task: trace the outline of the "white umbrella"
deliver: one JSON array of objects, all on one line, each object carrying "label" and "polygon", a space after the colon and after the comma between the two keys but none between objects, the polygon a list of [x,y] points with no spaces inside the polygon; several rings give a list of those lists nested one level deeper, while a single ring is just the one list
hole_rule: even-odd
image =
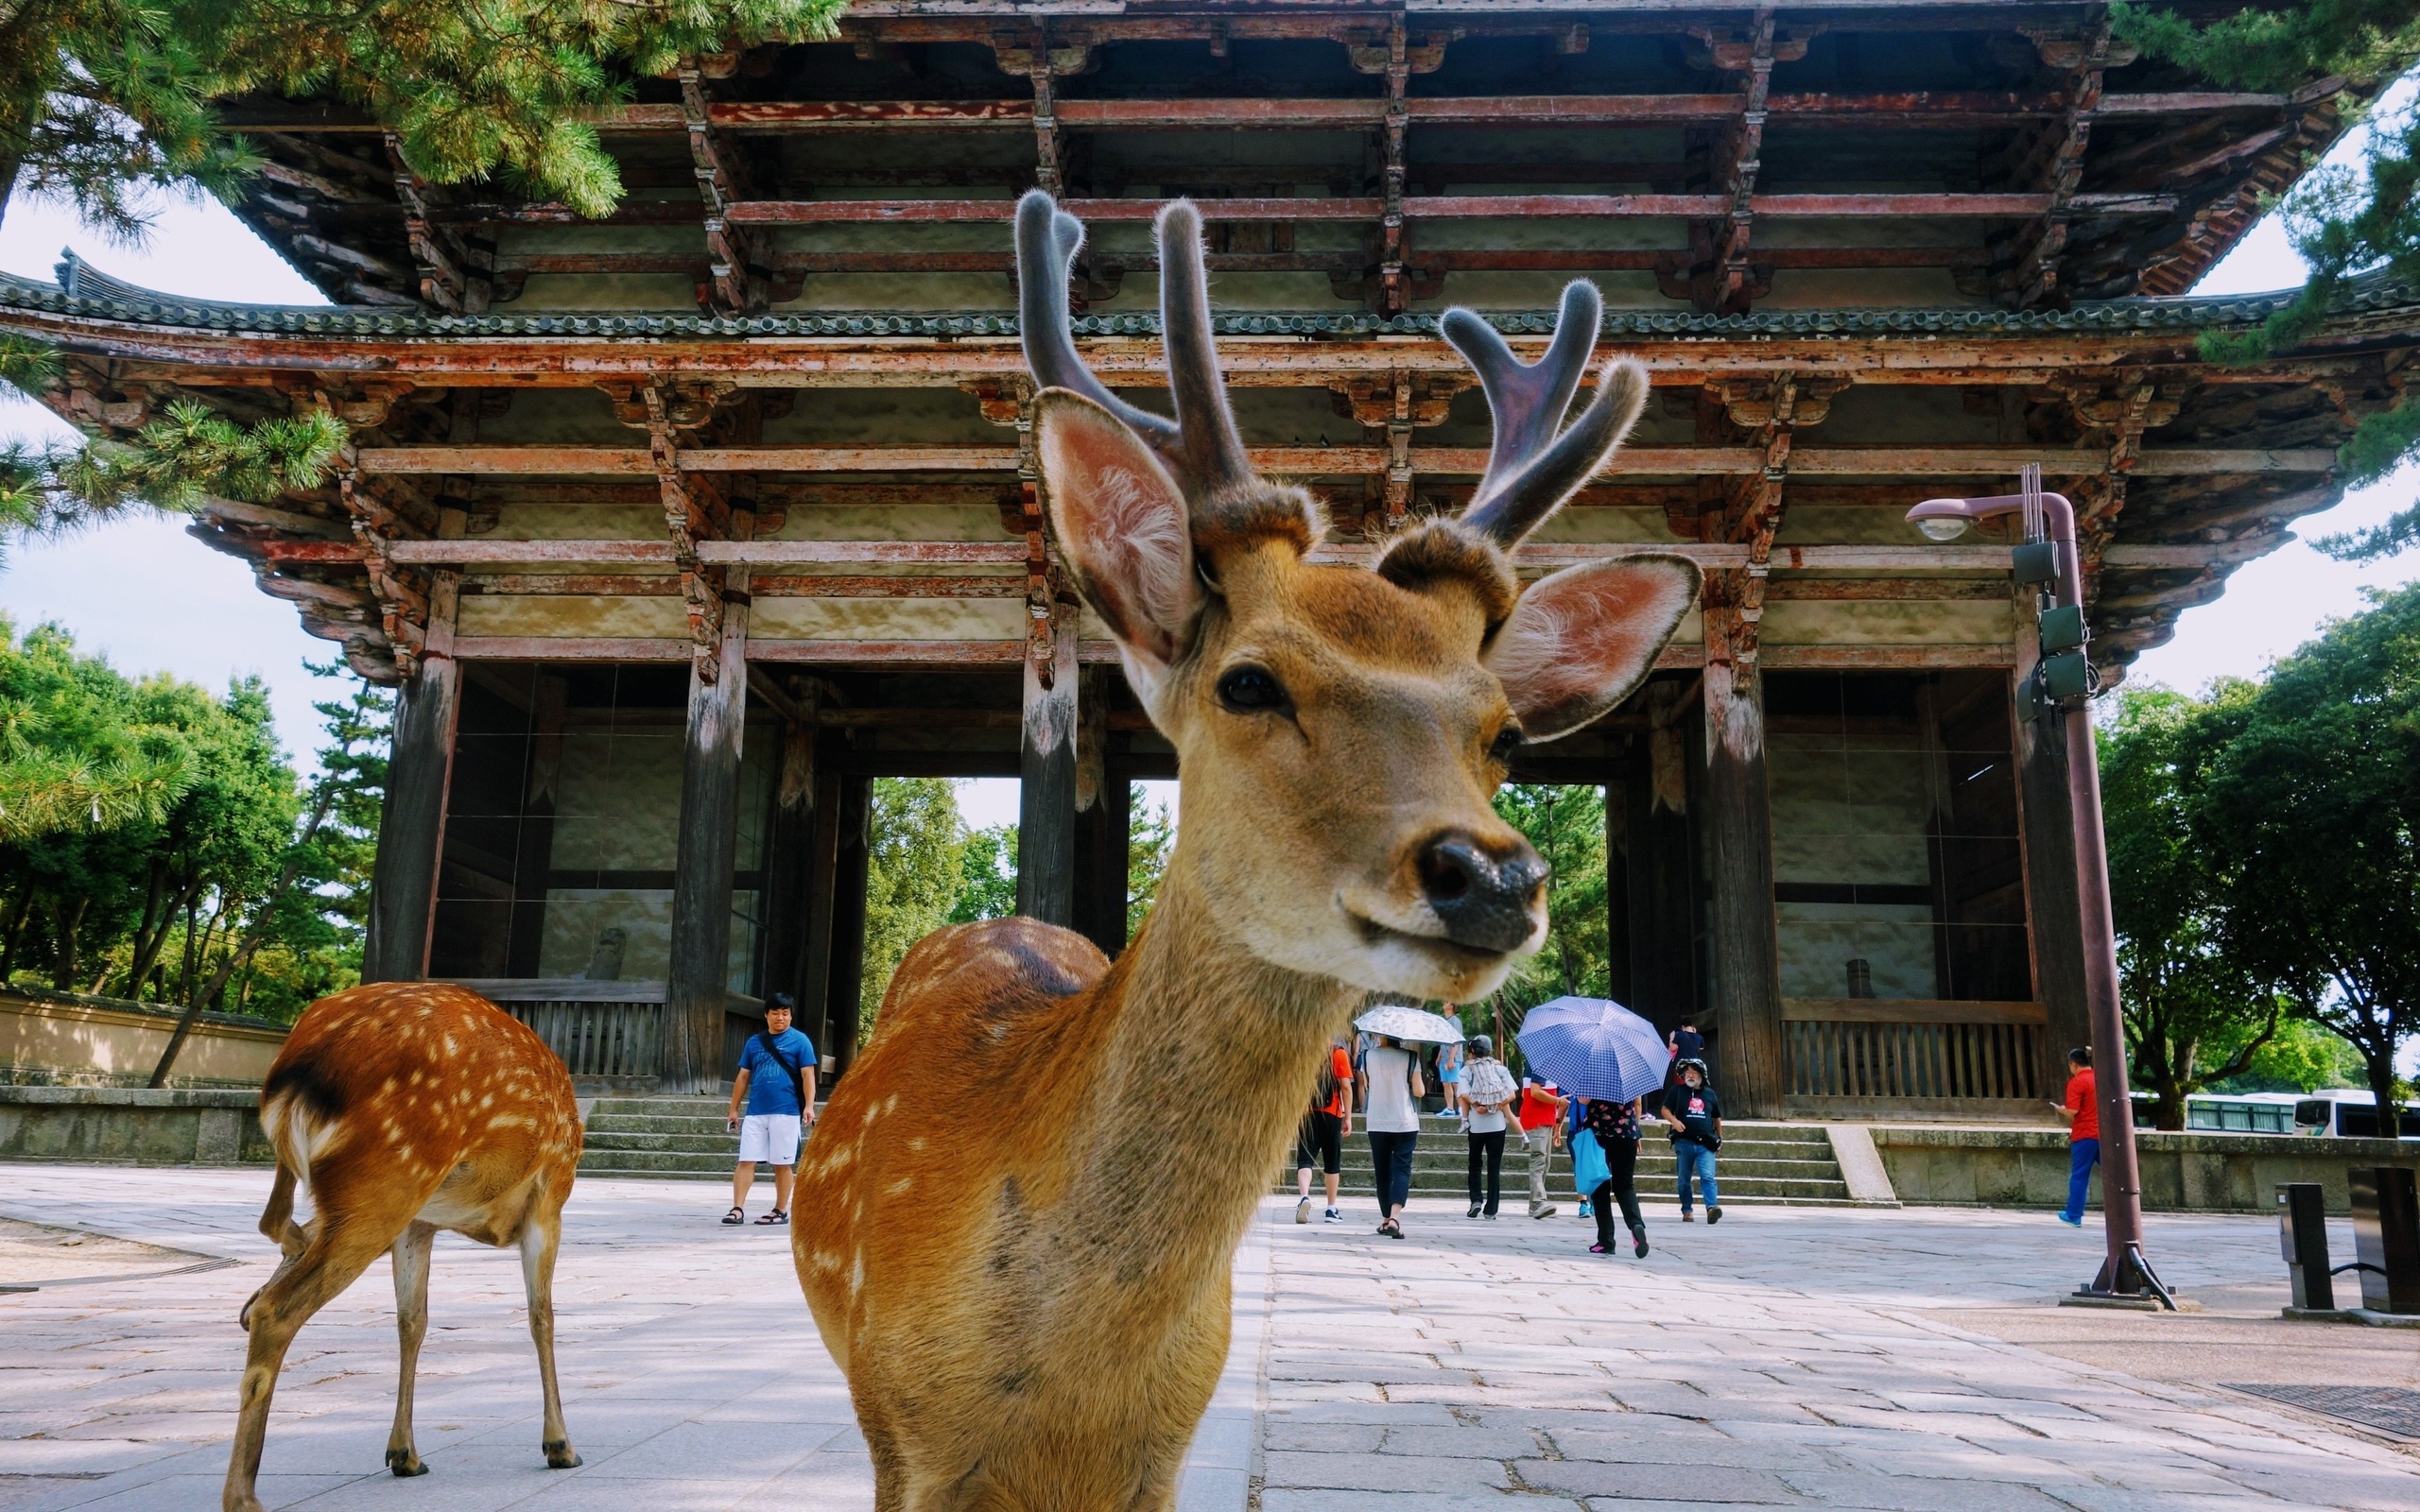
[{"label": "white umbrella", "polygon": [[1465,1038],[1458,1022],[1444,1016],[1403,1005],[1379,1005],[1354,1021],[1354,1027],[1363,1032],[1407,1041],[1444,1044],[1461,1042]]}]

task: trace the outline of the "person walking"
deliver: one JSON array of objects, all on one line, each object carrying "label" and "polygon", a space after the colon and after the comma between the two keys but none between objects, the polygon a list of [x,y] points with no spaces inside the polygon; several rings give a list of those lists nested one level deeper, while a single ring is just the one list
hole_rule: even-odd
[{"label": "person walking", "polygon": [[1635,1166],[1641,1132],[1639,1100],[1620,1104],[1605,1099],[1582,1099],[1585,1131],[1593,1136],[1606,1167],[1606,1174],[1592,1190],[1590,1197],[1598,1235],[1590,1252],[1599,1254],[1617,1254],[1611,1209],[1616,1202],[1634,1241],[1634,1255],[1643,1257],[1650,1251],[1634,1184]]},{"label": "person walking", "polygon": [[1381,1217],[1376,1232],[1397,1239],[1405,1238],[1400,1218],[1408,1198],[1419,1127],[1419,1100],[1426,1094],[1416,1054],[1390,1037],[1375,1039],[1363,1060],[1366,1079],[1365,1120]]},{"label": "person walking", "polygon": [[1443,1047],[1439,1050],[1436,1062],[1438,1076],[1444,1104],[1443,1111],[1457,1118],[1466,1132],[1468,1127],[1467,1110],[1461,1101],[1460,1084],[1465,1060],[1465,1047],[1459,1043]]},{"label": "person walking", "polygon": [[1679,1063],[1679,1085],[1668,1091],[1662,1111],[1674,1149],[1677,1190],[1683,1222],[1692,1222],[1692,1177],[1696,1177],[1703,1192],[1708,1225],[1720,1221],[1716,1156],[1721,1143],[1721,1119],[1720,1100],[1707,1083],[1704,1062],[1691,1057]]},{"label": "person walking", "polygon": [[1662,1098],[1671,1092],[1679,1084],[1679,1069],[1682,1062],[1688,1059],[1705,1060],[1705,1040],[1691,1019],[1683,1022],[1668,1035],[1668,1069],[1663,1087],[1654,1094],[1657,1100],[1655,1109],[1660,1110]]},{"label": "person walking", "polygon": [[[1501,1191],[1501,1167],[1507,1138],[1508,1111],[1519,1094],[1510,1070],[1495,1057],[1492,1038],[1481,1034],[1471,1039],[1469,1058],[1463,1064],[1461,1085],[1467,1117],[1469,1218],[1497,1218]],[[1485,1165],[1485,1188],[1481,1186],[1481,1166]]]},{"label": "person walking", "polygon": [[2082,1227],[2093,1170],[2101,1161],[2096,1076],[2089,1047],[2076,1047],[2067,1054],[2071,1073],[2060,1108],[2070,1120],[2070,1173],[2067,1200],[2059,1220],[2072,1227]]},{"label": "person walking", "polygon": [[1326,1201],[1324,1222],[1340,1222],[1339,1201],[1342,1140],[1351,1133],[1354,1082],[1350,1057],[1340,1038],[1333,1041],[1297,1136],[1297,1162],[1300,1197],[1296,1213],[1297,1224],[1309,1222],[1310,1192],[1314,1163],[1323,1166]]},{"label": "person walking", "polygon": [[739,1135],[739,1150],[734,1175],[734,1203],[721,1223],[734,1226],[745,1222],[745,1205],[760,1161],[774,1166],[775,1206],[756,1220],[759,1225],[786,1225],[788,1221],[798,1155],[804,1129],[814,1123],[812,1083],[817,1058],[812,1041],[791,1027],[794,1001],[787,993],[776,993],[767,1004],[764,1030],[750,1037],[741,1049],[726,1126]]},{"label": "person walking", "polygon": [[1560,1210],[1549,1199],[1548,1184],[1551,1169],[1551,1152],[1562,1143],[1562,1120],[1568,1104],[1555,1085],[1530,1074],[1523,1078],[1518,1115],[1528,1154],[1530,1215],[1533,1220],[1553,1217]]}]

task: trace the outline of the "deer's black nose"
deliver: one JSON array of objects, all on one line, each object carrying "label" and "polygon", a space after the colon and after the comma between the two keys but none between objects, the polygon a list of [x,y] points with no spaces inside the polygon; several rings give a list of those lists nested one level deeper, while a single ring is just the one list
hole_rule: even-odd
[{"label": "deer's black nose", "polygon": [[1432,839],[1420,853],[1418,867],[1423,892],[1453,942],[1476,949],[1508,953],[1527,942],[1532,928],[1531,907],[1550,869],[1525,841],[1508,856],[1495,857],[1472,834],[1450,831]]}]

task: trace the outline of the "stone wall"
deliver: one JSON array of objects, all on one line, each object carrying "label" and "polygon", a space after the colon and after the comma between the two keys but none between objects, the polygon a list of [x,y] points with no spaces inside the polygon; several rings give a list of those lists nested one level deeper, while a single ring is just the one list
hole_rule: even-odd
[{"label": "stone wall", "polygon": [[[174,1030],[178,1009],[85,994],[11,988],[0,991],[0,1083],[60,1086],[141,1086],[147,1083]],[[179,1087],[258,1088],[285,1039],[285,1027],[259,1018],[207,1012],[201,1015],[180,1055],[171,1083]]]},{"label": "stone wall", "polygon": [[274,1157],[259,1126],[257,1091],[214,1089],[147,1089],[17,1086],[0,1088],[0,1160],[50,1160],[146,1165],[270,1164]]},{"label": "stone wall", "polygon": [[[2277,1184],[2311,1180],[2325,1186],[2329,1211],[2349,1211],[2348,1168],[2394,1163],[2420,1168],[2420,1145],[2395,1141],[2230,1134],[2142,1132],[2137,1143],[2146,1211],[2274,1211]],[[2064,1132],[2044,1130],[1875,1125],[1872,1135],[1900,1202],[1912,1205],[1975,1205],[2058,1208],[2066,1201],[2069,1165],[2068,1142]],[[2096,1174],[2090,1198],[2098,1207],[2101,1185]]]}]

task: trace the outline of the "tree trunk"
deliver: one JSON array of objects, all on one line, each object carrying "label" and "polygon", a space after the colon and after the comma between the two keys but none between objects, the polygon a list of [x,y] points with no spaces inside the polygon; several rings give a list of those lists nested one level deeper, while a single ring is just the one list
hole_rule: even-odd
[{"label": "tree trunk", "polygon": [[63,899],[53,905],[56,923],[56,947],[53,965],[53,983],[58,991],[73,991],[78,957],[80,924],[91,901],[88,895],[77,899],[71,907]]},{"label": "tree trunk", "polygon": [[0,988],[4,988],[9,979],[25,931],[30,919],[37,890],[28,883],[9,916],[7,924],[0,931]]},{"label": "tree trunk", "polygon": [[[144,981],[152,974],[159,955],[164,946],[170,925],[180,911],[183,910],[198,894],[201,881],[197,877],[171,897],[165,899],[165,906],[159,909],[156,926],[150,924],[154,903],[147,901],[146,932],[138,936],[135,954],[130,967],[127,996],[139,1000]],[[153,887],[156,893],[164,893],[164,868],[155,868]]]},{"label": "tree trunk", "polygon": [[2400,1110],[2394,1096],[2394,1040],[2390,1038],[2380,1052],[2374,1054],[2368,1044],[2362,1044],[2367,1078],[2377,1103],[2378,1138],[2393,1140],[2400,1137]]}]

